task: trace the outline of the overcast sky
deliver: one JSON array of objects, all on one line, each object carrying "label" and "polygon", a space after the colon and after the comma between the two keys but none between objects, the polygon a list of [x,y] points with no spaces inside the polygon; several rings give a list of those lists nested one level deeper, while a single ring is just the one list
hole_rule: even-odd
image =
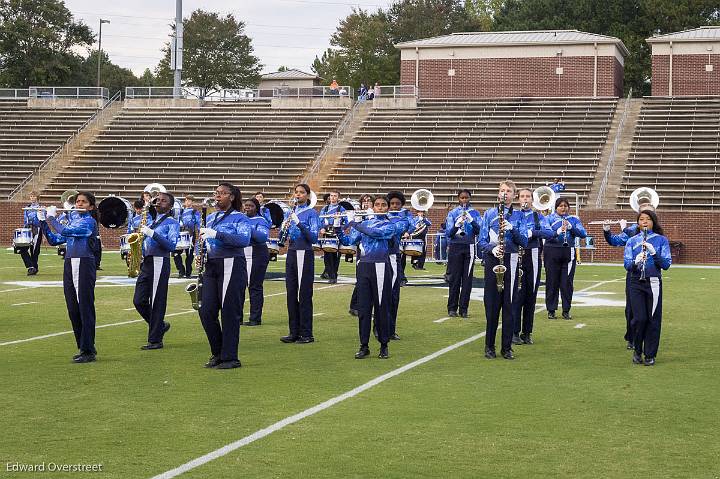
[{"label": "overcast sky", "polygon": [[[329,39],[341,20],[351,13],[353,6],[361,5],[363,9],[377,10],[390,4],[391,0],[372,0],[368,3],[353,3],[349,0],[183,0],[184,18],[198,8],[223,14],[231,13],[246,24],[246,34],[251,38],[255,53],[264,66],[263,72],[275,71],[281,65],[309,72],[315,56],[320,56],[329,45]],[[168,39],[175,14],[175,0],[64,0],[76,19],[82,19],[97,34],[99,18],[108,19],[112,23],[103,25],[102,46],[114,63],[130,69],[137,75],[141,75],[146,68],[154,69],[162,55],[160,49]]]}]

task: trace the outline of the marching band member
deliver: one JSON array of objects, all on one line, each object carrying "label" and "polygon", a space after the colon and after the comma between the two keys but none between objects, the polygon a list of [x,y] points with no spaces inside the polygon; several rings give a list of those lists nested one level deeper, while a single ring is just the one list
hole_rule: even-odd
[{"label": "marching band member", "polygon": [[57,208],[53,206],[38,211],[38,218],[42,223],[42,228],[50,244],[54,246],[63,243],[67,243],[63,277],[64,293],[69,316],[79,351],[73,358],[74,363],[86,363],[95,361],[97,352],[94,344],[96,319],[94,303],[94,293],[96,277],[96,265],[92,242],[96,241],[93,232],[97,230],[96,211],[96,199],[92,193],[80,191],[75,198],[75,208],[86,210],[69,215],[70,221],[68,225],[64,225],[57,221]]},{"label": "marching band member", "polygon": [[[393,272],[390,263],[389,247],[395,233],[395,227],[387,218],[388,203],[386,197],[378,196],[373,200],[373,211],[382,216],[372,217],[361,222],[355,220],[355,211],[347,212],[349,222],[344,231],[339,232],[341,242],[345,245],[359,245],[356,273],[356,285],[358,293],[358,305],[360,348],[355,355],[355,359],[363,359],[370,355],[369,342],[372,318],[374,318],[377,335],[380,346],[379,358],[385,359],[389,358],[388,345],[390,333],[390,309],[392,298],[392,282]],[[340,227],[340,221],[335,223]]]},{"label": "marching band member", "polygon": [[250,301],[250,309],[248,326],[259,326],[262,321],[262,313],[264,301],[263,284],[269,261],[269,254],[267,244],[271,223],[263,216],[259,214],[260,204],[257,199],[251,198],[244,201],[244,212],[248,218],[251,229],[251,244],[245,248],[245,255],[247,268],[248,286]]},{"label": "marching band member", "polygon": [[445,229],[445,235],[449,244],[447,273],[449,281],[449,293],[447,305],[448,316],[455,317],[459,315],[463,318],[467,318],[470,296],[472,288],[476,238],[480,231],[481,217],[478,211],[471,208],[470,202],[471,194],[469,190],[465,189],[459,191],[457,196],[459,205],[449,212],[444,224],[450,226]]},{"label": "marching band member", "polygon": [[172,217],[172,210],[175,200],[174,196],[168,193],[158,193],[154,206],[157,214],[152,223],[141,228],[140,232],[144,237],[142,245],[143,257],[136,283],[133,301],[136,310],[147,323],[149,328],[147,344],[142,346],[141,350],[154,350],[163,348],[163,337],[170,328],[170,323],[164,321],[167,303],[168,287],[170,272],[170,256],[175,249],[179,233],[179,222]]},{"label": "marching band member", "polygon": [[[26,209],[24,212],[23,228],[28,228],[32,230],[32,246],[16,248],[16,253],[20,254],[24,264],[27,269],[27,275],[29,276],[38,274],[39,268],[38,260],[40,253],[42,241],[42,236],[41,223],[37,216],[38,209]],[[31,202],[26,206],[29,208],[39,208],[39,196],[36,191],[32,191],[29,196]]]},{"label": "marching band member", "polygon": [[[504,359],[513,360],[512,339],[514,325],[513,302],[516,301],[518,284],[517,277],[518,255],[518,247],[527,247],[527,228],[525,222],[525,215],[520,211],[514,210],[512,204],[515,197],[516,187],[511,180],[500,182],[498,196],[500,201],[499,205],[486,211],[482,217],[479,243],[484,253],[485,284],[484,289],[484,302],[487,325],[485,343],[485,358],[490,359],[496,358],[495,340],[501,309],[502,317],[501,354]],[[504,275],[494,270],[495,266],[505,266]],[[502,211],[503,221],[498,217]]]},{"label": "marching band member", "polygon": [[[337,284],[337,278],[340,262],[341,255],[339,251],[334,253],[324,251],[323,256],[325,271],[330,284]],[[328,199],[329,203],[324,206],[321,211],[320,215],[327,215],[345,212],[345,208],[338,204],[340,195],[338,191],[331,191],[328,195]],[[321,237],[335,235],[332,231],[334,230],[333,223],[333,218],[321,218],[321,228],[319,232]]]},{"label": "marching band member", "polygon": [[390,331],[389,338],[392,340],[399,340],[400,338],[396,331],[397,315],[400,299],[400,290],[404,277],[401,266],[400,240],[410,227],[410,219],[407,211],[403,207],[406,202],[404,194],[398,191],[392,191],[388,193],[387,198],[389,207],[388,214],[389,219],[395,228],[394,240],[390,244],[390,263],[393,271],[392,286],[392,297],[390,321]]},{"label": "marching band member", "polygon": [[555,212],[548,216],[548,221],[550,228],[554,233],[553,238],[546,240],[544,247],[544,255],[546,275],[546,307],[548,311],[548,319],[556,319],[556,312],[558,305],[558,292],[562,299],[562,318],[568,320],[572,319],[570,312],[574,288],[573,284],[576,266],[575,249],[575,238],[585,238],[587,234],[579,218],[569,215],[570,204],[566,198],[558,198],[555,203]]},{"label": "marching band member", "polygon": [[532,335],[536,303],[541,277],[543,240],[552,238],[554,234],[549,225],[545,216],[531,208],[532,202],[532,190],[523,187],[518,193],[518,197],[522,212],[525,218],[528,240],[527,247],[523,249],[522,261],[520,267],[523,272],[518,298],[515,303],[516,308],[513,340],[513,344],[533,344]]},{"label": "marching band member", "polygon": [[260,192],[255,192],[254,197],[260,205],[260,209],[259,214],[262,216],[272,225],[272,220],[270,212],[268,208],[264,206],[265,202],[264,201],[264,193]]},{"label": "marching band member", "polygon": [[[361,206],[360,210],[364,212],[373,211],[373,197],[368,194],[364,194],[359,198],[359,202]],[[353,316],[358,316],[358,301],[357,282],[354,286],[349,309],[349,314]],[[370,220],[370,217],[365,218]]]},{"label": "marching band member", "polygon": [[642,233],[632,237],[625,246],[624,263],[626,270],[630,273],[629,296],[633,317],[632,324],[634,350],[633,363],[640,364],[644,353],[644,365],[654,366],[659,345],[662,317],[662,287],[661,270],[666,270],[672,265],[671,254],[668,240],[663,234],[663,230],[655,213],[646,209],[638,214],[637,222]]},{"label": "marching band member", "polygon": [[420,256],[411,257],[411,265],[413,269],[420,270],[424,270],[424,266],[427,254],[427,245],[426,241],[427,235],[432,223],[425,215],[425,211],[417,211],[417,215],[413,220],[413,228],[416,230],[423,228],[420,233],[413,237],[422,240],[425,246]]},{"label": "marching band member", "polygon": [[297,204],[284,220],[289,223],[288,228],[289,245],[286,260],[286,281],[289,334],[281,338],[281,342],[305,344],[314,342],[313,329],[313,304],[314,258],[313,245],[317,240],[320,220],[316,211],[309,206],[310,187],[306,184],[297,184],[294,190],[294,198]]},{"label": "marching band member", "polygon": [[[205,228],[200,228],[201,240],[206,242],[206,262],[201,297],[200,318],[208,339],[212,355],[204,367],[226,369],[236,368],[241,366],[238,356],[239,332],[243,312],[244,292],[247,285],[247,275],[244,248],[250,244],[251,232],[247,217],[242,212],[241,190],[230,183],[219,183],[214,193],[216,212],[208,215]],[[219,313],[223,326],[218,319]]]},{"label": "marching band member", "polygon": [[[186,231],[190,233],[192,239],[192,243],[191,247],[181,251],[173,251],[172,255],[177,269],[179,278],[191,278],[194,258],[194,248],[192,247],[198,239],[197,234],[200,224],[200,212],[194,208],[194,196],[187,194],[183,201],[183,207],[180,214],[179,221],[180,227],[182,231]],[[184,265],[182,257],[183,252],[186,255]]]}]

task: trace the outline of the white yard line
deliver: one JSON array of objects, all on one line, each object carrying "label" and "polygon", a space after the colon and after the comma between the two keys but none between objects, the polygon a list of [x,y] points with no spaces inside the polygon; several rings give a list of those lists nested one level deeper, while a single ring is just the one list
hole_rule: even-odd
[{"label": "white yard line", "polygon": [[[579,293],[588,291],[602,285],[621,281],[625,281],[625,277],[621,278],[618,278],[613,280],[609,280],[598,282],[586,288],[576,291]],[[546,309],[546,306],[542,305],[544,306],[537,307],[535,311],[535,314],[542,311]]]},{"label": "white yard line", "polygon": [[38,304],[38,302],[21,302],[23,303],[18,303],[12,304],[9,306],[20,306],[25,305]]},{"label": "white yard line", "polygon": [[580,323],[574,326],[575,329],[581,329],[585,327],[587,325],[583,323]]},{"label": "white yard line", "polygon": [[445,317],[432,321],[435,323],[441,323],[445,321],[450,319],[450,317]]},{"label": "white yard line", "polygon": [[283,419],[250,435],[208,453],[171,470],[156,476],[152,479],[170,479],[224,456],[242,447],[265,437],[286,427],[325,410],[343,401],[356,396],[365,391],[381,383],[430,361],[440,356],[486,336],[483,332],[451,345],[373,379],[355,388],[298,413]]},{"label": "white yard line", "polygon": [[4,290],[0,290],[0,293],[16,291],[20,291],[28,289],[32,289],[36,288],[31,286],[28,286],[24,287],[16,288]]}]

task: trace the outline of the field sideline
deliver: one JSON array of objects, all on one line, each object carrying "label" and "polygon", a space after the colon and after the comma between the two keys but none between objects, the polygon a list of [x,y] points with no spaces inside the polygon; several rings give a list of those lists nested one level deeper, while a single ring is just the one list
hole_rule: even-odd
[{"label": "field sideline", "polygon": [[[402,340],[390,343],[390,360],[377,360],[378,344],[371,342],[372,357],[359,362],[352,357],[358,346],[357,323],[347,312],[355,266],[343,263],[340,274],[349,280],[332,286],[318,280],[314,290],[316,344],[283,345],[278,338],[288,332],[283,281],[266,281],[263,327],[241,329],[240,369],[225,371],[203,369],[209,351],[204,333],[181,280],[171,286],[167,309],[172,326],[162,351],[140,351],[148,330],[132,307],[132,287],[117,253],[105,253],[96,292],[98,362],[85,365],[70,364],[75,348],[61,286],[62,262],[49,247],[40,259],[40,274],[27,278],[19,256],[0,250],[0,379],[5,410],[0,421],[0,477],[37,477],[41,473],[12,471],[13,464],[102,464],[102,473],[52,472],[49,477],[139,478],[160,475],[231,444],[242,446],[186,472],[179,477],[333,477],[625,477],[630,476],[720,478],[720,419],[717,414],[720,385],[716,349],[720,336],[716,299],[720,284],[720,269],[671,268],[664,277],[663,331],[656,367],[633,366],[623,340],[624,272],[621,266],[578,266],[573,321],[548,321],[544,311],[537,312],[533,346],[516,346],[516,361],[483,359],[482,280],[476,283],[468,320],[446,319],[446,289],[439,278],[444,268],[433,264],[421,272],[406,268],[412,284],[403,289],[397,329]],[[327,406],[253,441],[237,442],[329,400]],[[270,263],[272,276],[280,280],[285,263]]]}]

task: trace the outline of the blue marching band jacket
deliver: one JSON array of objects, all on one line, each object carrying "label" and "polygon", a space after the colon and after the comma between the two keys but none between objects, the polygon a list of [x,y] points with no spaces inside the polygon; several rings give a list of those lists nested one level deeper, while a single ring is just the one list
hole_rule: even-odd
[{"label": "blue marching band jacket", "polygon": [[[43,232],[52,246],[56,246],[60,244],[66,243],[65,259],[88,257],[95,258],[93,244],[97,233],[97,223],[93,217],[87,212],[78,212],[71,215],[67,225],[62,224],[55,218],[50,218],[45,222],[41,223]],[[55,232],[52,232],[48,224],[52,226]]]},{"label": "blue marching band jacket", "polygon": [[251,235],[251,229],[250,224],[246,215],[233,209],[225,211],[217,211],[208,215],[206,221],[206,227],[217,231],[216,238],[208,238],[206,241],[207,255],[208,259],[239,257],[244,257],[244,248],[250,245]]},{"label": "blue marching band jacket", "polygon": [[[139,230],[140,224],[142,218],[142,214],[135,214],[129,222],[128,221],[127,233],[130,234]],[[148,221],[151,221],[152,219],[149,213],[148,214]]]},{"label": "blue marching band jacket", "polygon": [[261,215],[255,215],[257,216],[247,218],[251,231],[251,239],[250,244],[253,248],[261,246],[267,248],[267,242],[269,235],[269,231],[271,226],[271,222]]},{"label": "blue marching band jacket", "polygon": [[636,224],[634,225],[630,225],[617,235],[613,235],[608,231],[603,231],[605,239],[609,245],[614,246],[625,246],[630,238],[639,232],[639,228]]},{"label": "blue marching band jacket", "polygon": [[[458,206],[449,212],[445,224],[446,231],[445,232],[446,237],[451,245],[456,244],[474,244],[478,235],[480,234],[482,217],[479,212],[469,207]],[[461,234],[461,230],[456,225],[457,220],[464,212],[469,216],[464,223],[463,227],[464,235]],[[472,217],[472,221],[468,220]]]},{"label": "blue marching band jacket", "polygon": [[528,242],[526,248],[529,249],[541,248],[543,244],[542,240],[547,240],[553,238],[555,234],[551,228],[546,217],[539,212],[528,209],[526,210],[521,210],[525,217],[525,221],[528,234]]},{"label": "blue marching band jacket", "polygon": [[[585,238],[587,234],[579,218],[571,215],[560,215],[556,213],[552,213],[546,218],[553,233],[553,237],[547,240],[544,245],[546,247],[564,247],[566,242],[568,247],[575,247],[575,238]],[[562,226],[563,220],[567,220],[569,224],[566,233],[557,233]]]},{"label": "blue marching band jacket", "polygon": [[[37,216],[37,210],[24,210],[23,215],[23,222],[25,228],[33,228],[35,233],[41,226],[41,222]],[[38,208],[41,206],[37,203],[33,203],[28,205],[28,207]]]},{"label": "blue marching band jacket", "polygon": [[[669,243],[666,237],[650,231],[645,241],[654,247],[656,253],[651,255],[647,250],[647,257],[645,261],[645,276],[649,278],[652,277],[661,277],[661,270],[667,270],[672,263],[671,254]],[[624,265],[626,270],[630,272],[633,278],[639,277],[641,273],[642,265],[635,263],[636,256],[642,252],[643,234],[637,234],[629,239],[625,247],[624,258]]]},{"label": "blue marching band jacket", "polygon": [[171,213],[160,215],[152,222],[148,221],[147,227],[154,230],[153,237],[145,236],[143,242],[143,255],[146,257],[152,256],[165,257],[169,257],[171,253],[175,251],[177,241],[178,241],[180,227],[178,221],[173,218]]},{"label": "blue marching band jacket", "polygon": [[318,242],[318,234],[320,227],[320,219],[316,211],[307,204],[303,204],[296,206],[285,214],[285,219],[287,219],[293,211],[298,217],[300,223],[296,226],[291,220],[289,228],[289,245],[288,250],[313,250],[312,245]]},{"label": "blue marching band jacket", "polygon": [[382,216],[370,218],[360,223],[356,222],[352,222],[347,225],[353,226],[347,234],[341,229],[338,233],[341,244],[346,245],[359,245],[358,250],[358,262],[369,263],[383,263],[388,261],[392,242],[396,233],[396,225],[383,215]]},{"label": "blue marching band jacket", "polygon": [[[526,248],[528,244],[527,229],[525,215],[521,210],[517,210],[512,207],[504,207],[504,219],[513,225],[513,229],[504,233],[504,250],[505,254],[518,253],[518,246]],[[480,248],[490,256],[494,247],[498,245],[500,236],[499,228],[498,207],[485,210],[481,222],[479,244]]]},{"label": "blue marching band jacket", "polygon": [[412,218],[408,210],[403,208],[398,211],[388,211],[387,216],[394,228],[394,232],[392,240],[389,245],[389,254],[400,254],[400,242],[404,234],[411,228]]},{"label": "blue marching band jacket", "polygon": [[183,208],[179,216],[179,222],[181,230],[185,231],[194,232],[200,227],[201,216],[199,211],[198,211],[193,208]]},{"label": "blue marching band jacket", "polygon": [[[343,213],[346,211],[344,207],[338,204],[329,204],[324,206],[321,210],[320,215],[328,215],[338,213]],[[334,218],[320,218],[320,228],[324,228],[326,229],[334,224]],[[340,226],[346,223],[346,218],[341,218]]]}]

